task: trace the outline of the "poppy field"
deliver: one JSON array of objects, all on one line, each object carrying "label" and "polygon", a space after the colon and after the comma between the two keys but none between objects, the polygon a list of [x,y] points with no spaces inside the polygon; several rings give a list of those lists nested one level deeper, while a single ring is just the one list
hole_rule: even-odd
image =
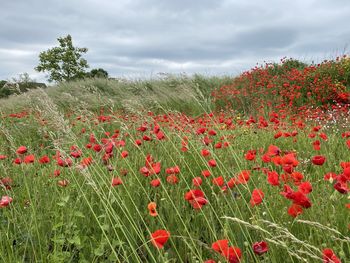
[{"label": "poppy field", "polygon": [[[47,91],[42,91],[42,99],[16,107],[16,100],[37,100],[38,93],[12,98],[12,108],[0,108],[0,184],[1,188],[0,213],[0,262],[236,262],[317,262],[334,263],[350,261],[350,88],[350,59],[344,57],[317,65],[302,65],[288,59],[279,64],[258,67],[244,73],[227,84],[208,90],[202,97],[186,106],[184,97],[176,106],[136,109],[119,108],[103,104],[94,109],[78,107],[74,104],[55,103]],[[113,100],[111,105],[119,105],[121,101]]]}]

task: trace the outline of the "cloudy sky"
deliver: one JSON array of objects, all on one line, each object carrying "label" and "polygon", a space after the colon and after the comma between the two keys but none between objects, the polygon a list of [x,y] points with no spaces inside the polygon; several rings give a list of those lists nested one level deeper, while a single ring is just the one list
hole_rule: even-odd
[{"label": "cloudy sky", "polygon": [[247,1],[237,0],[82,0],[2,0],[0,22],[0,79],[8,79],[26,71],[31,77],[41,81],[45,79],[45,74],[35,72],[33,68],[38,64],[39,52],[57,45],[57,38],[71,33],[75,46],[86,47],[90,50],[85,56],[91,68],[104,67],[112,76],[133,77],[151,77],[160,72],[167,73],[181,73],[224,74],[235,75],[265,61],[277,61],[284,56],[296,58],[306,61],[318,61],[350,52],[350,28],[347,24],[350,16],[350,0],[296,0],[292,1],[276,0],[253,0]]}]

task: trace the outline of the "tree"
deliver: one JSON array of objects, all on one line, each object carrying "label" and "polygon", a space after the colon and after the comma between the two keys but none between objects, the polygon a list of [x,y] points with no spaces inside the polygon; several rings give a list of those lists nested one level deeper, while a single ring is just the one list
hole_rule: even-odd
[{"label": "tree", "polygon": [[16,83],[25,83],[36,82],[36,80],[30,78],[29,74],[26,72],[19,74],[18,77],[12,77],[11,81],[9,82]]},{"label": "tree", "polygon": [[87,77],[90,78],[108,78],[108,72],[105,70],[101,68],[97,68],[99,69],[93,69],[89,72],[87,73]]},{"label": "tree", "polygon": [[45,72],[45,71],[49,73],[49,82],[54,81],[58,82],[71,80],[84,77],[85,73],[85,69],[89,67],[86,60],[81,56],[89,50],[86,48],[82,48],[74,47],[72,42],[72,38],[69,34],[68,36],[58,38],[59,47],[54,47],[40,53],[39,56],[40,63],[35,69],[40,72]]}]

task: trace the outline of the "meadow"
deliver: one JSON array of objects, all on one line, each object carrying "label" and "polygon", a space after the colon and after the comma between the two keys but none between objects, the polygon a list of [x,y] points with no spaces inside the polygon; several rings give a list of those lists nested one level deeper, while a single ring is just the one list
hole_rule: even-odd
[{"label": "meadow", "polygon": [[174,76],[168,75],[156,80],[131,81],[96,79],[62,83],[44,90],[39,89],[0,100],[0,182],[1,190],[0,213],[0,262],[267,262],[317,262],[334,263],[350,261],[350,203],[349,199],[350,165],[350,58],[342,57],[316,65],[310,65],[291,59],[254,68],[236,77]]}]

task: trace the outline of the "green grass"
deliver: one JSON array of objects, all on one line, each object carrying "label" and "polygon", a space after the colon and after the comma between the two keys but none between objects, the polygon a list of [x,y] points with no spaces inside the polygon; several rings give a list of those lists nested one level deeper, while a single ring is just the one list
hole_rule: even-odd
[{"label": "green grass", "polygon": [[[349,222],[349,211],[345,206],[348,197],[334,190],[331,183],[323,180],[324,173],[331,172],[341,173],[340,161],[349,161],[349,151],[340,135],[344,130],[338,122],[322,129],[328,136],[328,141],[321,143],[321,151],[314,151],[308,134],[315,123],[311,122],[294,137],[274,139],[275,130],[271,127],[260,129],[253,125],[249,127],[237,125],[238,115],[227,112],[221,117],[225,120],[232,119],[236,126],[233,130],[218,121],[219,112],[211,118],[204,114],[214,110],[210,100],[210,91],[230,82],[229,78],[210,78],[198,76],[192,78],[171,76],[163,80],[125,82],[94,80],[66,83],[44,90],[36,90],[1,101],[0,109],[3,114],[0,124],[0,154],[8,154],[8,159],[0,161],[0,178],[10,177],[13,181],[11,189],[2,188],[2,195],[10,195],[14,200],[8,207],[0,208],[0,261],[7,262],[203,262],[210,258],[224,262],[224,258],[211,249],[211,244],[220,239],[229,239],[231,244],[242,249],[242,262],[322,262],[322,249],[330,246],[344,262],[350,257]],[[263,172],[253,168],[264,167],[283,173],[282,168],[261,162],[260,148],[265,153],[270,144],[275,144],[283,151],[296,151],[300,164],[296,167],[314,187],[309,197],[314,205],[295,219],[286,214],[291,201],[279,195],[283,188],[269,185]],[[114,156],[107,165],[102,160],[103,154],[85,148],[91,133],[100,142],[107,132],[113,133],[117,128],[120,132],[118,139],[124,139],[127,146],[114,149]],[[75,161],[71,168],[59,168],[53,158],[57,150],[68,157],[72,144],[83,150],[83,157],[91,156],[94,161],[92,165],[84,169],[79,168],[80,159]],[[199,176],[204,178],[201,188],[209,202],[201,210],[195,211],[184,198],[185,193],[192,188],[192,179]],[[223,193],[219,187],[212,184],[213,177],[223,176],[226,182],[242,170],[251,170],[251,179],[247,185],[239,185]],[[142,139],[142,133],[135,129],[145,122],[151,125],[156,121],[166,136],[166,140],[159,141],[154,138],[151,142],[143,142],[141,147],[134,146],[134,139]],[[28,153],[35,155],[37,159],[46,154],[51,158],[51,163],[43,165],[38,163],[15,165],[11,162],[17,157],[16,150],[21,145],[28,146]],[[161,173],[150,178],[142,176],[139,170],[144,166],[146,154],[151,154],[156,162],[161,162]],[[163,249],[158,250],[150,243],[150,234],[158,229],[166,229],[172,234]],[[217,131],[217,135],[212,137],[214,143],[204,147],[202,137],[194,133],[201,126],[201,119],[206,121],[208,127]],[[180,166],[179,182],[174,185],[167,183],[165,169],[176,165]],[[253,188],[261,188],[265,194],[264,203],[252,208],[249,203]],[[252,242],[267,240],[270,250],[263,256],[256,256],[251,249]],[[322,166],[314,166],[309,159],[316,154],[326,155],[328,161]],[[146,204],[152,201],[157,203],[158,217],[150,217]],[[255,149],[259,152],[255,161],[244,160],[245,151]],[[231,144],[227,148],[215,149],[214,145],[222,137]],[[7,114],[27,110],[28,116],[21,118],[8,118]],[[111,179],[120,176],[124,184],[115,187],[111,187]],[[157,189],[150,186],[150,179],[160,178],[162,183]],[[212,154],[210,158],[201,156],[200,151],[203,147],[209,149]],[[188,152],[180,151],[184,137],[188,137]],[[109,122],[98,122],[97,118],[101,114],[112,117]],[[200,175],[203,169],[210,169],[213,174],[207,179]],[[218,164],[215,168],[208,167],[207,160],[214,157]],[[180,126],[187,123],[183,130],[173,130],[169,122]],[[193,123],[186,122],[181,112],[194,117]],[[68,187],[58,187],[58,181],[65,179],[69,181]],[[120,157],[121,150],[127,150],[130,155],[124,159]],[[296,128],[287,123],[284,131],[291,131]],[[62,170],[60,177],[52,177],[56,169]],[[129,170],[126,176],[122,174],[123,169]],[[148,111],[156,112],[154,116],[149,116]],[[165,122],[163,114],[169,116]]]}]

